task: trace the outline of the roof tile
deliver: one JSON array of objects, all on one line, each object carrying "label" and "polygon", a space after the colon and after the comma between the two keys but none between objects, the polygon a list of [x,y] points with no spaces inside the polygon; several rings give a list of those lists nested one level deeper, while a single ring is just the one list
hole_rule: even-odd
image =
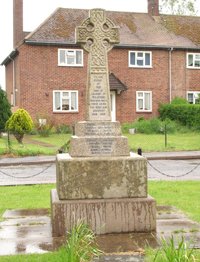
[{"label": "roof tile", "polygon": [[[107,17],[111,19],[115,24],[119,26],[120,40],[120,45],[145,46],[155,46],[193,48],[200,47],[200,17],[162,15],[153,17],[145,13],[118,12],[114,11],[106,11]],[[59,8],[34,31],[26,37],[26,40],[37,43],[52,43],[75,44],[75,28],[82,23],[82,21],[88,17],[88,10]]]}]

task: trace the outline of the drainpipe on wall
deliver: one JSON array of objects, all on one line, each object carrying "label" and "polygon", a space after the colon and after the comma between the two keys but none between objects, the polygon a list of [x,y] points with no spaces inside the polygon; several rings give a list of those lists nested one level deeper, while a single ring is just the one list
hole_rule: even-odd
[{"label": "drainpipe on wall", "polygon": [[169,98],[171,104],[172,98],[172,54],[173,48],[172,46],[169,50]]},{"label": "drainpipe on wall", "polygon": [[12,62],[13,64],[13,106],[17,105],[16,104],[16,97],[15,82],[15,64],[14,59],[10,58],[12,57],[10,55],[9,58]]}]

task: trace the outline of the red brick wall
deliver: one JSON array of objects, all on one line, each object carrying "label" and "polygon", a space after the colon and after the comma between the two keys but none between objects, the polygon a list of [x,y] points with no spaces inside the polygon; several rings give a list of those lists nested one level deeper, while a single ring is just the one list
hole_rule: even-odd
[{"label": "red brick wall", "polygon": [[11,94],[13,91],[13,62],[12,62],[10,63],[6,66],[6,71],[5,69],[6,75],[6,90],[8,99],[11,104]]},{"label": "red brick wall", "polygon": [[[18,92],[17,93],[20,97],[19,106],[26,109],[35,119],[36,114],[48,115],[54,119],[56,123],[61,123],[72,124],[77,121],[84,120],[85,111],[87,64],[87,53],[84,53],[84,67],[62,67],[58,66],[58,47],[48,46],[40,46],[22,45],[19,49],[18,61],[16,71],[18,72],[17,85]],[[160,103],[165,103],[169,102],[169,51],[165,50],[152,50],[152,68],[128,68],[128,51],[131,49],[113,49],[108,55],[109,67],[109,71],[114,73],[129,89],[123,92],[119,95],[116,95],[116,118],[121,122],[131,122],[140,117],[150,118],[158,115],[158,108]],[[186,90],[200,90],[199,85],[200,75],[198,70],[190,70],[185,68],[186,54],[184,51],[172,51],[172,98],[176,96],[186,97]],[[79,90],[79,113],[53,113],[53,90]],[[152,96],[153,100],[152,104],[153,112],[140,113],[136,112],[136,91],[152,91]],[[7,75],[10,75],[10,64],[7,68]]]},{"label": "red brick wall", "polygon": [[179,97],[187,98],[186,97],[186,56],[186,52],[184,51],[172,51],[172,99],[178,96]]},{"label": "red brick wall", "polygon": [[[157,116],[158,114],[157,110],[158,110],[159,103],[167,102],[169,101],[168,78],[168,51],[152,51],[152,68],[132,68],[128,67],[128,53],[130,49],[124,50],[115,49],[110,52],[109,57],[109,70],[115,74],[129,89],[117,96],[117,119],[121,122],[130,122],[140,117],[150,118],[149,117]],[[152,91],[152,105],[153,111],[152,113],[148,112],[144,113],[140,112],[136,112],[136,91]],[[161,93],[161,89],[162,91],[162,96]],[[115,61],[114,63],[111,61]]]},{"label": "red brick wall", "polygon": [[200,91],[200,69],[186,69],[186,91]]},{"label": "red brick wall", "polygon": [[24,39],[23,26],[23,0],[13,0],[13,47],[15,47],[18,43]]},{"label": "red brick wall", "polygon": [[[84,67],[64,67],[58,66],[58,47],[42,46],[37,46],[23,45],[20,49],[20,75],[20,106],[24,108],[34,117],[37,115],[47,115],[54,119],[58,123],[72,123],[84,119],[84,112],[85,92],[86,82],[87,60],[84,56]],[[53,90],[78,90],[79,106],[79,113],[53,113]]]}]

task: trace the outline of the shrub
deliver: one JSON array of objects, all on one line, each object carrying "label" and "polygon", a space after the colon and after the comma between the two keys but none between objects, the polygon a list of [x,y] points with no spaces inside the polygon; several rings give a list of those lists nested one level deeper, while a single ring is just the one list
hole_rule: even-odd
[{"label": "shrub", "polygon": [[59,126],[56,126],[56,133],[61,134],[70,134],[72,132],[70,126],[65,124],[63,124]]},{"label": "shrub", "polygon": [[189,104],[187,100],[181,97],[175,97],[171,102],[172,105],[188,104]]},{"label": "shrub", "polygon": [[13,132],[13,133],[15,137],[19,143],[22,143],[24,135],[24,134],[28,133],[32,130],[33,126],[33,122],[29,114],[26,110],[22,109],[18,109],[15,113],[13,113],[6,123],[6,130]]},{"label": "shrub", "polygon": [[151,118],[153,119],[146,120],[142,119],[138,119],[138,120],[132,123],[122,125],[122,132],[127,133],[128,133],[129,129],[131,128],[135,128],[137,133],[152,134],[156,134],[163,133],[166,125],[168,134],[169,133],[171,133],[175,132],[176,128],[176,124],[172,121],[168,119],[164,121],[159,120],[161,119],[155,118]]},{"label": "shrub", "polygon": [[95,243],[95,236],[92,230],[86,224],[82,222],[78,222],[72,229],[72,230],[69,234],[68,240],[66,246],[64,249],[66,252],[66,258],[65,256],[66,261],[81,262],[79,261],[86,262],[92,262],[95,257],[99,257],[102,253],[97,247]]},{"label": "shrub", "polygon": [[160,119],[165,120],[166,118],[177,121],[183,125],[190,127],[192,127],[199,130],[200,128],[200,105],[186,104],[164,104],[159,106]]},{"label": "shrub", "polygon": [[6,92],[1,89],[1,86],[0,89],[0,132],[3,131],[5,131],[5,128],[6,122],[10,117],[12,113],[11,112],[11,106],[8,101],[6,94]]},{"label": "shrub", "polygon": [[190,243],[187,243],[184,238],[185,237],[180,238],[182,239],[176,242],[179,242],[176,244],[173,235],[168,241],[162,237],[161,242],[161,246],[154,255],[151,249],[147,250],[147,256],[145,261],[164,262],[173,262],[171,261],[184,262],[196,261],[194,253],[194,249],[190,247]]},{"label": "shrub", "polygon": [[35,125],[35,127],[39,135],[43,137],[48,137],[51,133],[52,130],[54,126],[54,123],[53,119],[45,115],[39,115],[35,118],[37,118]]}]

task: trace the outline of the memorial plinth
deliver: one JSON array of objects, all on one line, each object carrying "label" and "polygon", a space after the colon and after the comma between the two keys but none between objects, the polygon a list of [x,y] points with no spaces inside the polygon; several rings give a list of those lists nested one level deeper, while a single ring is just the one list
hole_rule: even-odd
[{"label": "memorial plinth", "polygon": [[104,10],[98,9],[90,10],[90,17],[85,20],[76,30],[76,39],[89,54],[86,99],[86,121],[76,123],[75,128],[75,135],[71,137],[69,154],[63,154],[57,155],[56,164],[56,173],[57,189],[51,191],[52,226],[53,236],[63,236],[81,219],[90,225],[96,234],[127,232],[148,232],[156,230],[156,204],[154,199],[148,196],[147,187],[147,160],[143,157],[129,152],[128,142],[127,138],[121,135],[120,122],[111,122],[110,97],[108,75],[107,52],[111,49],[113,45],[119,42],[118,28],[110,20],[106,18]]}]

